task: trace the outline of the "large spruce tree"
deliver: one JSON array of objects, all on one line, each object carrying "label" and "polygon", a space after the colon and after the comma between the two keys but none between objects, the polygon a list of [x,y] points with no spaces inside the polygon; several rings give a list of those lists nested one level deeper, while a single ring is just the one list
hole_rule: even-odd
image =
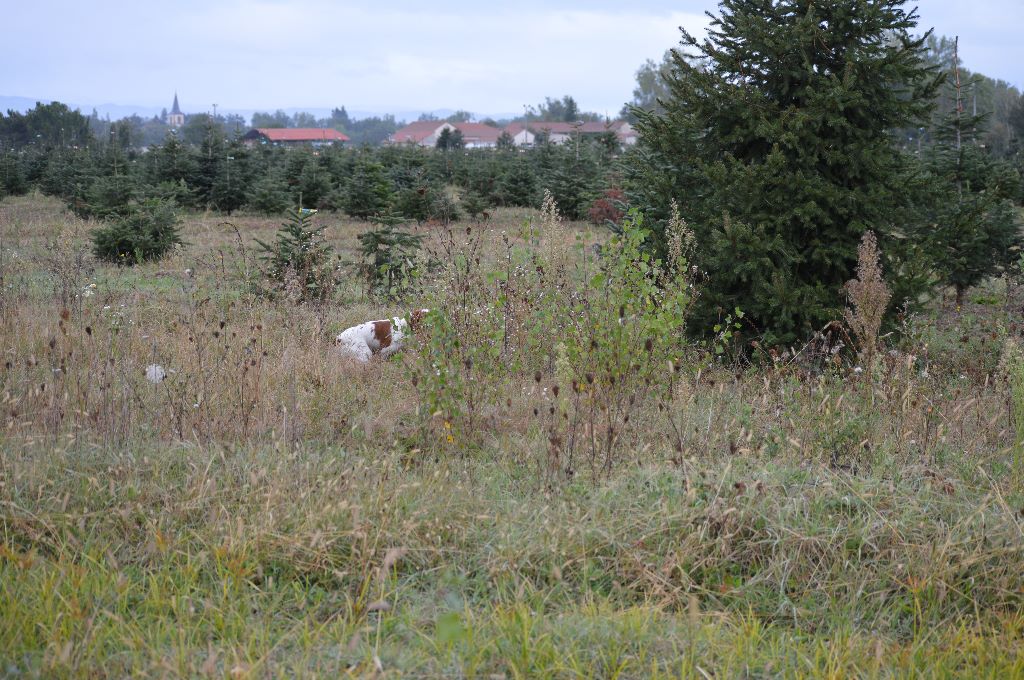
[{"label": "large spruce tree", "polygon": [[670,199],[676,199],[697,237],[696,263],[710,276],[695,310],[694,330],[710,329],[718,316],[739,306],[768,344],[791,343],[841,315],[843,284],[853,276],[860,237],[868,228],[879,233],[898,299],[913,296],[921,277],[915,275],[914,253],[926,252],[913,230],[909,207],[913,177],[887,131],[916,124],[928,114],[939,77],[922,59],[924,38],[911,38],[917,17],[897,0],[723,0],[719,17],[712,16],[707,38],[699,41],[684,30],[681,49],[674,50],[662,113],[635,109],[642,141],[629,166],[630,199],[656,218],[667,218]]}]

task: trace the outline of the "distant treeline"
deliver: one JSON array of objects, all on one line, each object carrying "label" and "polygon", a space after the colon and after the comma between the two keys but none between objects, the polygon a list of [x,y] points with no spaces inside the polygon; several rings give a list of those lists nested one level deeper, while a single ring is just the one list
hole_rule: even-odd
[{"label": "distant treeline", "polygon": [[[0,195],[25,193],[33,188],[63,199],[83,217],[103,217],[128,203],[160,198],[186,208],[232,212],[240,209],[273,215],[299,205],[344,212],[359,219],[390,212],[410,219],[455,218],[464,213],[476,214],[493,206],[539,206],[544,188],[552,192],[564,214],[572,218],[584,218],[592,204],[616,184],[615,159],[619,149],[604,139],[582,139],[579,146],[546,144],[527,150],[458,149],[428,149],[411,146],[290,148],[246,144],[225,134],[209,120],[197,145],[172,135],[164,143],[141,151],[123,140],[124,130],[115,125],[106,144],[90,139],[80,120],[77,137],[59,142],[48,135],[0,154]],[[58,110],[66,123],[80,114]],[[30,121],[40,114],[38,109],[27,116]]]},{"label": "distant treeline", "polygon": [[[114,121],[100,117],[95,110],[87,116],[59,102],[40,104],[25,114],[9,110],[6,116],[0,113],[0,151],[35,146],[83,146],[93,141],[112,141],[124,148],[146,148],[163,144],[169,134],[173,134],[188,144],[199,146],[207,136],[210,125],[219,128],[220,134],[229,139],[243,135],[251,128],[325,128],[338,130],[348,136],[350,146],[380,145],[404,124],[391,115],[373,116],[357,119],[351,117],[344,106],[332,109],[329,116],[321,118],[307,112],[288,113],[280,109],[273,112],[254,112],[250,125],[242,115],[198,113],[185,115],[185,123],[179,128],[173,128],[166,123],[166,113],[150,118],[133,115]],[[523,116],[506,120],[485,119],[480,122],[499,127],[516,120],[575,121],[599,121],[605,118],[597,113],[582,111],[572,95],[559,98],[546,97],[544,102],[525,108]],[[443,119],[451,123],[472,121],[476,118],[470,111],[458,110]],[[437,120],[433,115],[423,114],[418,120]]]}]

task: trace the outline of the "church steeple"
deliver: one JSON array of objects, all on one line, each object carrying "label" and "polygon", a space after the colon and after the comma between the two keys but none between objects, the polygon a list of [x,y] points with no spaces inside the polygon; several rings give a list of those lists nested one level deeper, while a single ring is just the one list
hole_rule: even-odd
[{"label": "church steeple", "polygon": [[177,93],[175,92],[171,111],[167,116],[166,122],[169,127],[175,128],[183,126],[185,121],[185,117],[180,108],[178,100]]}]

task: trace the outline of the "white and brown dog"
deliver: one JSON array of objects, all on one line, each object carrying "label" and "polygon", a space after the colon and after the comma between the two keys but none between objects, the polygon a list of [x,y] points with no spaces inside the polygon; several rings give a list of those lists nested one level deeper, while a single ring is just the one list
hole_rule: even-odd
[{"label": "white and brown dog", "polygon": [[401,349],[410,334],[416,331],[429,309],[419,309],[412,312],[408,318],[396,317],[389,320],[369,321],[346,329],[336,337],[335,344],[342,354],[362,363],[369,362],[374,355],[387,357]]}]

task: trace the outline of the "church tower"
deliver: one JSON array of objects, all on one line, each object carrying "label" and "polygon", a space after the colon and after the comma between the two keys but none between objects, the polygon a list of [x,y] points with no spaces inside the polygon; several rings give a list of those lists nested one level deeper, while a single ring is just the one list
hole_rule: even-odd
[{"label": "church tower", "polygon": [[183,127],[186,118],[180,109],[177,94],[175,91],[172,109],[167,116],[167,125],[173,128]]}]

